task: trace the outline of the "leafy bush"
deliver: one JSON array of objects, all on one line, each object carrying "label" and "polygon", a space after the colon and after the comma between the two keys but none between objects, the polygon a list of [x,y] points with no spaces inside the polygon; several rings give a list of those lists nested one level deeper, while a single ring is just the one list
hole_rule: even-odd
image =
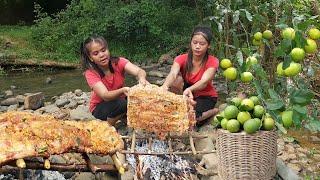
[{"label": "leafy bush", "polygon": [[197,22],[195,9],[182,1],[181,3],[166,1],[154,1],[150,0],[134,1],[100,0],[72,0],[66,9],[51,17],[43,11],[39,5],[35,5],[35,11],[37,15],[37,19],[33,28],[33,42],[39,44],[40,48],[52,52],[61,54],[61,59],[64,56],[77,58],[75,55],[79,44],[88,36],[92,34],[99,34],[105,36],[109,42],[111,51],[115,55],[125,56],[131,59],[140,60],[147,58],[154,58],[182,43],[185,43],[193,27]]}]

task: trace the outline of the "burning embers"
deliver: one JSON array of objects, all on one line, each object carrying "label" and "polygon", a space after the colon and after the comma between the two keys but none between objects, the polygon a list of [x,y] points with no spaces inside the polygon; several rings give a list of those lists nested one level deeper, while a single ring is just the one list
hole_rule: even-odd
[{"label": "burning embers", "polygon": [[[194,164],[192,161],[185,159],[181,156],[173,155],[167,155],[169,147],[165,141],[155,140],[152,144],[151,148],[153,152],[164,153],[163,155],[156,155],[158,156],[150,155],[141,155],[127,154],[127,160],[131,166],[135,169],[135,173],[139,180],[144,178],[158,180],[162,178],[167,179],[192,179],[191,174],[195,173],[195,169]],[[148,153],[149,149],[149,145],[146,139],[140,142],[136,143],[136,147],[135,147],[137,151],[142,152]]]}]

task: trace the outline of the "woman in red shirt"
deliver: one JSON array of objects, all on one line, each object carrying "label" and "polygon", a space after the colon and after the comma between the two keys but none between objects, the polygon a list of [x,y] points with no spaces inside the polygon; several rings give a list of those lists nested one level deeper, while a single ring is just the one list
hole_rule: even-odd
[{"label": "woman in red shirt", "polygon": [[122,57],[111,57],[106,40],[100,36],[91,36],[82,43],[80,49],[80,56],[86,80],[89,86],[92,90],[91,95],[89,109],[97,119],[106,120],[113,124],[124,114],[127,112],[127,103],[126,96],[130,87],[124,87],[125,72],[133,75],[137,77],[139,83],[144,85],[148,83],[146,79],[146,73],[144,70],[133,64],[128,60]]},{"label": "woman in red shirt", "polygon": [[212,33],[209,27],[200,26],[195,28],[191,36],[190,49],[188,53],[180,55],[176,57],[169,73],[162,87],[167,90],[171,87],[182,83],[179,83],[179,79],[183,79],[183,94],[191,99],[195,104],[195,108],[197,120],[197,125],[201,124],[200,122],[211,117],[217,113],[218,109],[214,108],[217,101],[218,96],[217,92],[212,83],[215,73],[219,65],[219,61],[215,56],[209,55],[208,50],[210,47],[210,43],[212,39]]}]

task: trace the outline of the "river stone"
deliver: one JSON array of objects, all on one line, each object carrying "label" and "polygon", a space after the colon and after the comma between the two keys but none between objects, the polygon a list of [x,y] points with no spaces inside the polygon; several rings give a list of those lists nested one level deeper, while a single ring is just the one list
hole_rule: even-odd
[{"label": "river stone", "polygon": [[16,111],[18,108],[18,104],[13,104],[15,105],[10,105],[7,110],[8,111]]},{"label": "river stone", "polygon": [[73,178],[71,179],[78,180],[94,180],[96,179],[94,174],[87,172],[83,172],[75,174]]},{"label": "river stone", "polygon": [[47,77],[45,82],[47,83],[45,84],[51,84],[52,82],[52,81],[51,77]]},{"label": "river stone", "polygon": [[7,111],[8,107],[6,106],[0,106],[0,112],[4,112]]},{"label": "river stone", "polygon": [[276,164],[277,168],[277,172],[282,179],[291,180],[300,180],[300,178],[295,171],[291,169],[292,168],[286,166],[284,162],[278,158],[277,157]]},{"label": "river stone", "polygon": [[2,101],[1,102],[0,104],[3,106],[8,106],[16,104],[19,104],[18,100],[17,99],[17,98],[10,97],[12,98],[8,98]]},{"label": "river stone", "polygon": [[25,100],[25,96],[21,95],[17,95],[16,98],[18,100],[19,104],[23,104]]},{"label": "river stone", "polygon": [[75,95],[77,96],[81,96],[83,92],[81,89],[76,89],[74,92]]},{"label": "river stone", "polygon": [[43,106],[44,104],[44,94],[41,92],[37,92],[39,93],[35,93],[31,95],[26,96],[24,103],[25,110],[26,109],[30,109],[35,110]]},{"label": "river stone", "polygon": [[66,105],[71,101],[67,99],[65,99],[59,98],[61,99],[56,100],[55,104],[59,107],[62,107]]},{"label": "river stone", "polygon": [[83,120],[87,119],[88,120],[92,119],[96,119],[91,113],[89,110],[88,106],[81,105],[80,104],[77,108],[70,111],[70,119],[75,120]]},{"label": "river stone", "polygon": [[14,94],[12,90],[8,90],[4,91],[4,93],[6,98],[9,97],[13,96]]},{"label": "river stone", "polygon": [[61,110],[54,104],[50,104],[50,105],[43,107],[37,110],[41,111],[51,114],[56,113],[54,112],[58,112]]},{"label": "river stone", "polygon": [[153,71],[149,71],[148,74],[149,76],[153,76],[162,78],[166,76],[163,72],[155,70],[151,70]]}]

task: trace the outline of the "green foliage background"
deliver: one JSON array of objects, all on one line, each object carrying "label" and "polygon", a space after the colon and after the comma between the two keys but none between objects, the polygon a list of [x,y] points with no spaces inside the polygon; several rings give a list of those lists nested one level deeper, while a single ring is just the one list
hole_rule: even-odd
[{"label": "green foliage background", "polygon": [[152,59],[169,50],[185,42],[192,29],[200,20],[196,14],[193,3],[189,4],[188,1],[153,1],[149,0],[133,1],[103,0],[72,0],[70,4],[67,8],[52,17],[45,13],[39,5],[34,6],[37,14],[36,24],[33,28],[33,40],[35,44],[38,43],[41,49],[55,53],[61,54],[61,58],[74,59],[79,44],[87,37],[92,34],[97,34],[102,35],[108,39],[111,52],[115,55],[119,55],[127,57],[134,61],[141,61],[150,58]]}]

